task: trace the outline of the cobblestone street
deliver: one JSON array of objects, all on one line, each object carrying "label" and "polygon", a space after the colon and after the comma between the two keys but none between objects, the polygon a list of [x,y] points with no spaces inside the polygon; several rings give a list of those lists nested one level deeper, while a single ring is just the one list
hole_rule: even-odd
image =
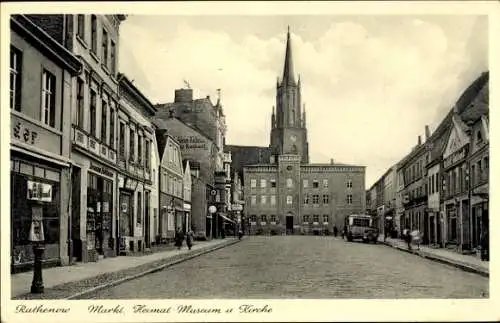
[{"label": "cobblestone street", "polygon": [[488,279],[484,277],[389,248],[385,246],[346,241],[332,237],[295,236],[248,237],[242,242],[176,265],[167,269],[84,297],[86,299],[117,299],[212,298],[473,298],[488,297]]}]

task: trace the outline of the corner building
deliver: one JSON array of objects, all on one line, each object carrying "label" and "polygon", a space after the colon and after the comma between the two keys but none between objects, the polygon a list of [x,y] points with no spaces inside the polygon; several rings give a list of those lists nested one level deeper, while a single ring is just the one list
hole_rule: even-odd
[{"label": "corner building", "polygon": [[[365,209],[365,166],[337,164],[331,160],[329,164],[310,164],[309,159],[305,107],[301,105],[301,87],[300,76],[296,83],[294,74],[290,34],[288,30],[283,77],[277,84],[276,111],[273,106],[269,152],[270,158],[269,164],[244,165],[243,170],[245,205],[244,212],[247,222],[247,229],[250,233],[263,234],[319,234],[332,232],[335,225],[340,231],[347,215],[354,213],[363,213]],[[230,150],[237,161],[239,153],[248,155],[248,150],[263,149],[259,147],[239,147],[231,146]]]}]

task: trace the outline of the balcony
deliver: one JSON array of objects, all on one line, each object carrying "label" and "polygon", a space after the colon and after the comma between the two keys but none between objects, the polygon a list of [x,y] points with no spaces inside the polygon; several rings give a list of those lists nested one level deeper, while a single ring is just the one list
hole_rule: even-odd
[{"label": "balcony", "polygon": [[111,163],[116,164],[116,152],[96,138],[89,134],[85,131],[75,125],[72,125],[72,134],[71,136],[72,140],[72,144],[77,146],[86,151],[91,153],[96,156],[100,157],[105,160]]}]

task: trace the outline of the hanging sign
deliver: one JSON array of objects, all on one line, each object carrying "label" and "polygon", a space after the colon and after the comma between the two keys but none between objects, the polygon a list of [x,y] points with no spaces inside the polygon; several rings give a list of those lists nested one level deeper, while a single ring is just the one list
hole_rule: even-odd
[{"label": "hanging sign", "polygon": [[27,198],[28,200],[32,200],[44,202],[51,202],[52,200],[52,185],[49,184],[36,182],[28,180],[27,183]]},{"label": "hanging sign", "polygon": [[44,234],[42,222],[43,216],[43,209],[40,205],[39,207],[33,207],[32,210],[32,220],[30,230],[29,240],[35,242],[39,242],[44,241]]}]

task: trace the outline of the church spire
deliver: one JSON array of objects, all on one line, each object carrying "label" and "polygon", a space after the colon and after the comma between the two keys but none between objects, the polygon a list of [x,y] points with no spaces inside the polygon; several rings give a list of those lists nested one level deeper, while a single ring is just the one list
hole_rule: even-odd
[{"label": "church spire", "polygon": [[290,28],[288,25],[287,38],[284,67],[283,76],[283,81],[282,79],[283,84],[291,84],[295,85],[294,73],[292,55],[291,43],[290,32]]}]

